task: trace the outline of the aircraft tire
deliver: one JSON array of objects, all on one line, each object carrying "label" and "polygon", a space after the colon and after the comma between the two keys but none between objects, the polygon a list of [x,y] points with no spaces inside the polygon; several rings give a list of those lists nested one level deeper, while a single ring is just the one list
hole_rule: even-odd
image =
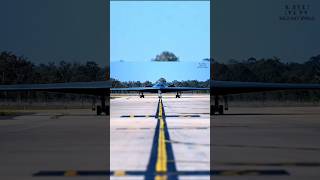
[{"label": "aircraft tire", "polygon": [[110,115],[110,110],[109,106],[106,106],[105,110],[105,114],[108,115]]},{"label": "aircraft tire", "polygon": [[210,105],[210,115],[214,115],[215,113],[215,109],[213,105]]},{"label": "aircraft tire", "polygon": [[218,113],[221,115],[225,113],[224,112],[223,105],[219,105],[218,109]]},{"label": "aircraft tire", "polygon": [[102,113],[102,109],[101,106],[97,106],[96,111],[96,112],[99,117]]}]

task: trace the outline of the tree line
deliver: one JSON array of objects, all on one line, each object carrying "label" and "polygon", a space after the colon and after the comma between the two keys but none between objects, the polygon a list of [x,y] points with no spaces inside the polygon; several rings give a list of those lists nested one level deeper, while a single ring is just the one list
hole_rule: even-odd
[{"label": "tree line", "polygon": [[2,52],[0,55],[0,84],[9,84],[32,83],[53,83],[66,82],[89,81],[99,81],[105,79],[105,68],[100,67],[96,62],[90,61],[83,64],[76,62],[71,62],[61,61],[57,63],[55,62],[50,62],[46,64],[42,63],[40,64],[36,64],[30,61],[25,57],[19,57],[9,52]]},{"label": "tree line", "polygon": [[252,57],[246,60],[230,60],[226,63],[221,63],[217,62],[213,63],[211,67],[213,70],[211,75],[217,80],[242,81],[267,82],[275,82],[279,83],[283,82],[294,83],[320,83],[320,55],[311,57],[309,60],[299,63],[294,62],[288,63],[283,63],[280,59],[276,57],[264,59],[264,58],[258,60]]},{"label": "tree line", "polygon": [[[99,66],[96,62],[90,61],[85,63],[61,61],[59,62],[53,62],[36,64],[28,60],[28,58],[21,56],[20,57],[10,52],[2,52],[0,55],[0,84],[43,83],[56,83],[69,82],[92,81],[98,81],[105,80],[106,68]],[[0,104],[7,104],[11,102],[31,103],[34,102],[41,102],[64,101],[62,102],[78,101],[85,102],[92,99],[92,97],[85,95],[61,94],[41,92],[2,92],[0,95]]]},{"label": "tree line", "polygon": [[[282,62],[279,58],[275,57],[263,59],[250,58],[245,60],[230,60],[225,63],[221,63],[217,62],[211,63],[211,76],[216,80],[239,81],[271,82],[304,83],[320,83],[320,55],[312,57],[308,60],[302,63],[288,63]],[[22,56],[17,56],[10,52],[2,52],[0,55],[0,84],[35,83],[49,83],[87,81],[98,81],[105,80],[106,76],[106,68],[99,65],[93,61],[89,61],[84,63],[63,61],[35,64],[27,58]],[[320,101],[320,93],[317,91],[292,91],[289,93],[285,92],[265,93],[231,96],[231,100],[281,100]],[[39,101],[70,100],[91,99],[87,96],[46,93],[30,93],[22,92],[20,93],[11,92],[7,93],[0,93],[0,101],[6,100],[13,101],[17,101],[24,98],[37,100]],[[178,81],[166,82],[170,85],[178,87],[184,86],[193,87],[210,87],[209,74],[208,81],[202,81],[193,80],[183,81]],[[143,82],[137,81],[122,82],[112,78],[112,87],[144,87],[154,85],[154,82],[147,81]]]},{"label": "tree line", "polygon": [[[207,81],[189,80],[183,81],[179,81],[175,80],[171,82],[166,82],[166,80],[164,78],[160,78],[157,82],[160,81],[163,79],[164,79],[167,84],[167,85],[177,87],[195,87],[208,88],[210,87],[210,83],[209,78]],[[156,82],[152,83],[151,81],[146,81],[142,82],[138,81],[126,81],[122,82],[118,80],[114,79],[110,79],[112,80],[112,87],[116,88],[120,88],[139,87],[149,87],[153,86]]]},{"label": "tree line", "polygon": [[[237,81],[260,82],[289,83],[320,83],[320,55],[317,55],[310,58],[302,63],[298,63],[294,62],[288,63],[283,62],[277,57],[257,59],[253,57],[243,60],[236,60],[234,59],[230,60],[226,63],[215,62],[211,64],[211,78],[216,80]],[[290,101],[305,102],[305,101],[317,103],[320,101],[320,91],[306,91],[285,91],[238,95],[234,95],[229,98],[232,100],[252,100],[267,101],[271,100],[284,101]]]}]

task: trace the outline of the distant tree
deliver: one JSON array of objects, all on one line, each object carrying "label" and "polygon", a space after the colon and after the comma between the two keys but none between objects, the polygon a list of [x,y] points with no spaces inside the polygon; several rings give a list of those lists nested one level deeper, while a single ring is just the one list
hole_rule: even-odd
[{"label": "distant tree", "polygon": [[123,88],[124,87],[123,82],[122,84],[119,80],[115,79],[111,79],[113,78],[110,79],[112,83],[112,88]]},{"label": "distant tree", "polygon": [[57,81],[62,82],[70,82],[72,80],[73,74],[72,68],[72,64],[65,61],[60,61],[58,69],[58,74],[57,72],[58,78],[59,80]]},{"label": "distant tree", "polygon": [[149,81],[145,81],[143,84],[144,87],[149,87],[153,85],[152,82]]},{"label": "distant tree", "polygon": [[250,57],[249,59],[248,57],[247,63],[252,64],[257,62],[256,58],[252,57]]},{"label": "distant tree", "polygon": [[2,52],[0,55],[0,72],[1,80],[0,82],[4,84],[25,83],[31,83],[34,77],[34,64],[27,60],[27,58],[23,57],[24,56],[18,57],[10,52]]},{"label": "distant tree", "polygon": [[320,55],[316,55],[318,56],[311,57],[309,61],[305,62],[304,67],[305,65],[305,71],[303,75],[304,79],[309,82],[318,83],[320,82]]},{"label": "distant tree", "polygon": [[103,75],[104,77],[102,69],[99,67],[97,63],[90,61],[89,61],[84,65],[78,64],[74,64],[74,76],[73,81],[99,81],[104,80]]},{"label": "distant tree", "polygon": [[173,61],[179,61],[179,59],[174,53],[167,51],[163,51],[161,54],[157,55],[156,55],[155,59],[151,59],[154,61],[164,62]]}]

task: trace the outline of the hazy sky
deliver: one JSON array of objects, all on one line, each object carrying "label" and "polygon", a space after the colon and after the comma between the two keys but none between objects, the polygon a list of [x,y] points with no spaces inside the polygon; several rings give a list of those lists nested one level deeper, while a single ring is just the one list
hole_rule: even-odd
[{"label": "hazy sky", "polygon": [[[139,1],[131,2],[127,1],[111,2],[110,26],[111,40],[110,44],[111,48],[111,77],[124,81],[131,81],[135,80],[144,81],[148,80],[154,82],[162,77],[167,79],[167,81],[180,80],[205,80],[209,79],[210,73],[209,65],[202,66],[198,64],[205,58],[210,57],[210,5],[209,1],[193,2],[171,1],[173,2],[163,1]],[[163,51],[170,51],[174,53],[179,57],[180,61],[172,63],[164,62],[152,62],[150,61]],[[118,62],[122,60],[125,62]]]},{"label": "hazy sky", "polygon": [[113,1],[111,4],[111,40],[110,44],[111,48],[111,61],[117,61],[121,60],[130,61],[149,61],[157,55],[166,50],[173,52],[179,57],[181,61],[199,61],[210,56],[210,2],[200,1],[202,2],[163,1],[165,2],[157,1],[135,1],[131,2],[127,1]]},{"label": "hazy sky", "polygon": [[[312,56],[320,55],[320,48],[319,44],[320,40],[320,0],[214,0],[213,19],[214,20],[212,35],[214,40],[212,43],[214,53],[213,57],[220,61],[226,61],[230,59],[248,59],[249,57],[264,58],[276,56],[279,57],[284,61],[290,61],[303,62],[307,60]],[[308,15],[316,17],[314,21],[283,21],[278,18],[285,14],[285,5],[294,6],[292,5],[309,5]]]},{"label": "hazy sky", "polygon": [[25,56],[36,62],[58,61],[62,60],[81,61],[85,61],[90,60],[95,61],[101,64],[106,64],[107,60],[106,54],[107,44],[106,36],[108,32],[106,25],[107,21],[106,10],[106,0],[0,0],[0,20],[1,24],[0,33],[0,51],[11,51],[20,56]]},{"label": "hazy sky", "polygon": [[127,62],[111,62],[111,77],[123,81],[141,81],[143,82],[147,80],[152,82],[156,82],[159,78],[164,77],[167,81],[180,80],[198,80],[205,81],[209,79],[210,73],[210,66],[209,62],[178,62],[180,63],[172,62],[145,62],[129,61]]},{"label": "hazy sky", "polygon": [[[36,62],[58,61],[63,60],[80,61],[93,60],[103,64],[107,61],[106,52],[107,46],[106,35],[110,33],[106,26],[107,19],[106,12],[106,0],[0,0],[0,51],[11,51],[18,55],[23,55]],[[214,40],[212,44],[215,59],[222,61],[230,59],[246,59],[253,56],[257,58],[278,56],[285,61],[306,61],[309,57],[320,54],[320,47],[318,43],[320,39],[320,0],[214,0],[213,17],[214,22],[211,34]],[[170,50],[177,54],[181,61],[197,61],[208,57],[209,39],[209,2],[183,2],[179,1],[169,2],[122,2],[112,2],[111,16],[111,61],[117,61],[121,59],[128,61],[148,61],[164,50]],[[317,19],[313,21],[282,21],[278,18],[285,13],[285,4],[310,4],[309,14]],[[158,3],[157,7],[149,4],[153,3]]]}]

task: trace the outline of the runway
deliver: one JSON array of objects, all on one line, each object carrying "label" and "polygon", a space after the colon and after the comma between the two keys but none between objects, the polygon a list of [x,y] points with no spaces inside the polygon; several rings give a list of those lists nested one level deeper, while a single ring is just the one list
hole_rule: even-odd
[{"label": "runway", "polygon": [[185,95],[181,99],[177,99],[172,95],[164,96],[160,102],[157,96],[147,96],[141,99],[135,96],[122,97],[111,100],[111,134],[110,141],[111,143],[110,164],[113,175],[110,179],[196,179],[210,179],[210,116],[209,107],[210,99],[209,95]]},{"label": "runway", "polygon": [[[127,96],[111,97],[110,128],[109,130],[105,116],[97,116],[90,110],[47,110],[27,112],[18,116],[0,116],[0,179],[71,179],[106,179],[110,174],[112,179],[120,180],[125,179],[137,180],[142,179],[186,179],[198,180],[211,178],[220,180],[239,179],[265,180],[270,179],[308,179],[315,180],[320,178],[320,143],[318,139],[320,135],[320,107],[243,107],[232,107],[224,116],[212,116],[210,129],[209,95],[185,94],[179,100],[172,95],[164,96],[160,102],[157,96],[147,96],[141,99],[136,96]],[[110,133],[110,139],[107,139],[107,133]],[[107,169],[110,162],[110,171]],[[210,159],[212,163],[210,172]]]},{"label": "runway", "polygon": [[[77,170],[81,170],[85,172],[106,171],[108,155],[107,150],[108,148],[106,135],[107,131],[107,122],[105,116],[98,117],[90,110],[81,109],[77,110],[58,110],[30,111],[19,116],[0,116],[0,179],[7,180],[24,180],[55,179],[59,180],[64,179],[69,179],[74,176],[77,179],[105,179],[106,175],[102,176],[79,176]],[[50,172],[38,177],[37,175],[44,172]]]},{"label": "runway", "polygon": [[219,170],[229,170],[222,174],[213,177],[213,179],[222,180],[236,179],[255,180],[282,179],[280,180],[300,180],[302,179],[315,180],[320,178],[320,141],[318,140],[320,136],[320,107],[314,107],[233,107],[225,116],[213,116],[212,119],[213,124],[211,134],[211,151],[212,169]]}]

